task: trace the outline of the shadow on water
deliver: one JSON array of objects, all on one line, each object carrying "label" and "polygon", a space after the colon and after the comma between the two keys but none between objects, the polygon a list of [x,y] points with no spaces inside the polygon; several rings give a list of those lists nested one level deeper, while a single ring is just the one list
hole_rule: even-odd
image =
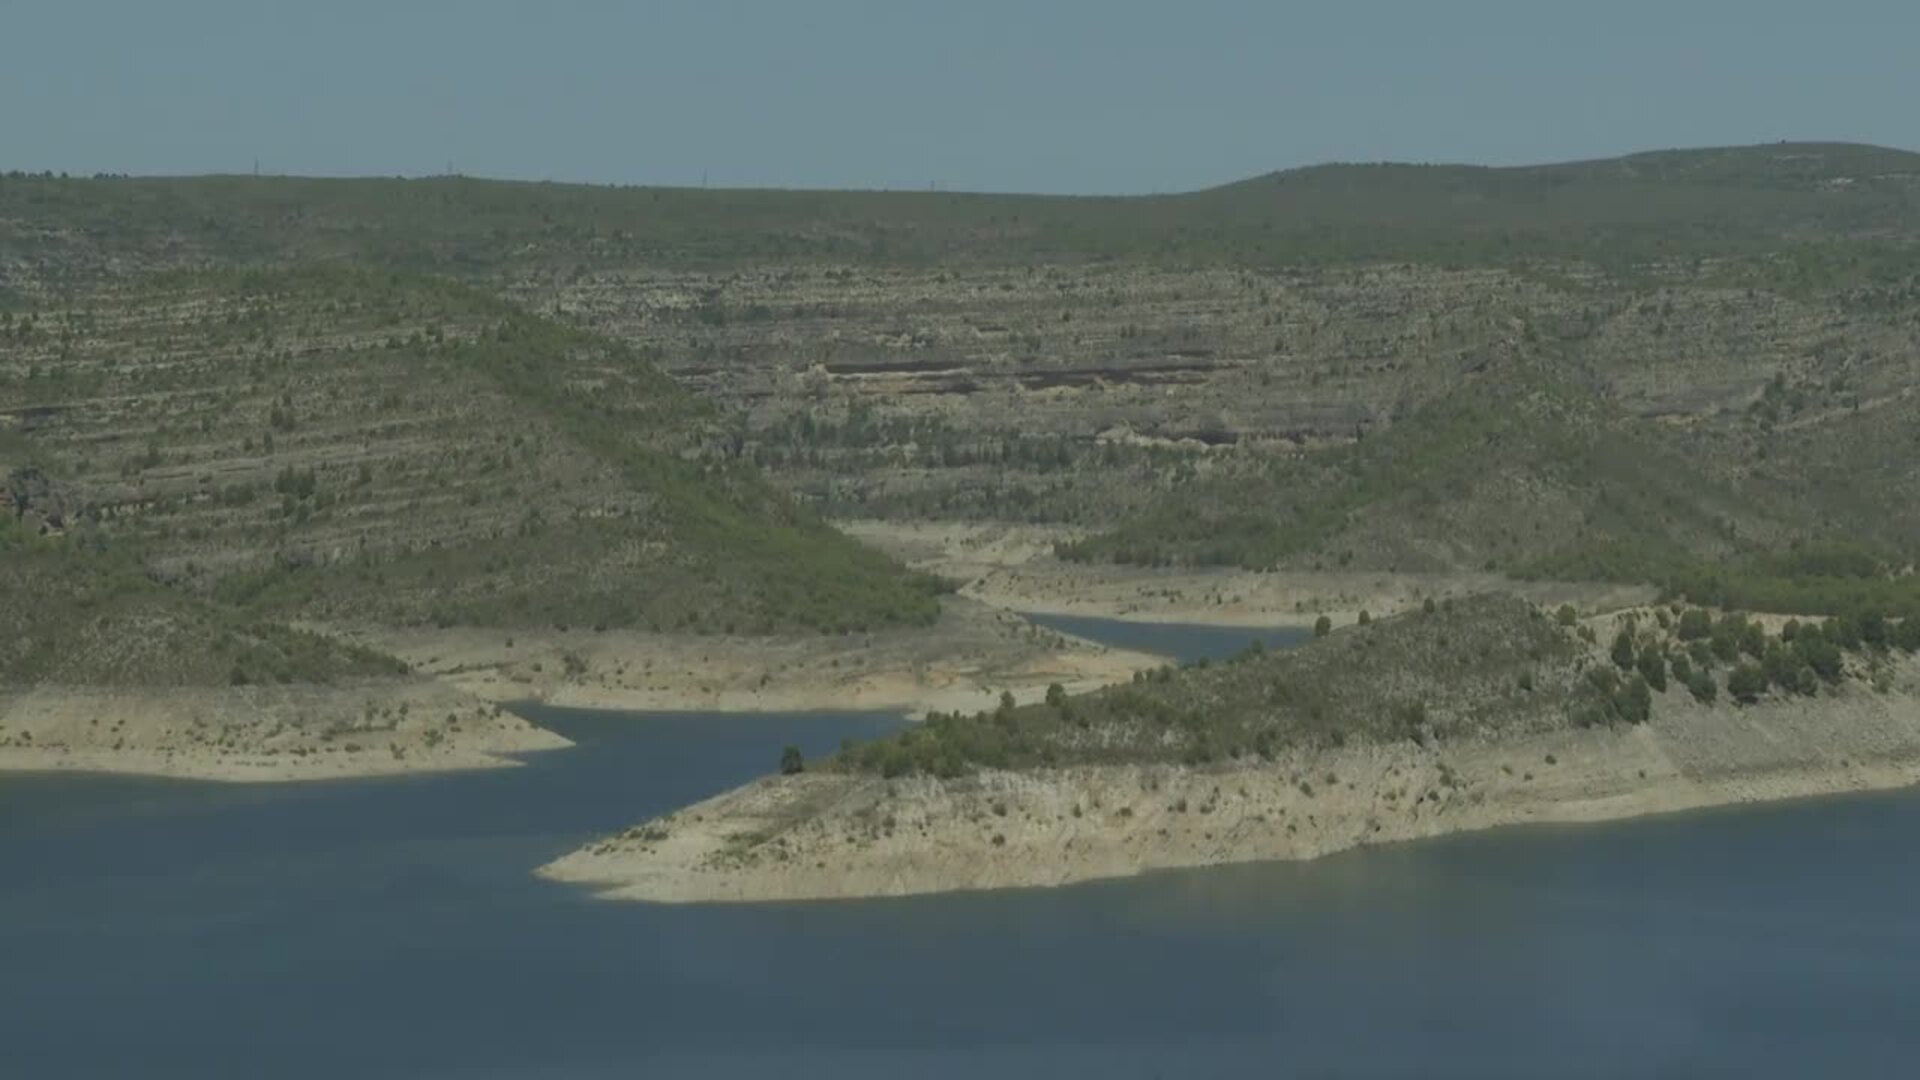
[{"label": "shadow on water", "polygon": [[1903,1075],[1920,1045],[1914,1026],[1920,862],[1899,857],[1920,824],[1920,799],[1906,792],[1569,829],[1524,829],[1349,853],[1314,863],[1225,867],[1074,887],[849,903],[684,908],[611,903],[532,877],[527,871],[585,840],[768,772],[789,741],[811,756],[901,723],[885,715],[626,715],[528,707],[527,714],[579,743],[511,770],[258,788],[73,775],[0,778],[0,1073],[19,1077],[1260,1076]]}]

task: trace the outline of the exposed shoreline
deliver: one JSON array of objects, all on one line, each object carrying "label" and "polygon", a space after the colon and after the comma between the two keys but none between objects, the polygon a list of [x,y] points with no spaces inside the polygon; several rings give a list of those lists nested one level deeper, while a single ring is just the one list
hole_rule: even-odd
[{"label": "exposed shoreline", "polygon": [[908,522],[858,520],[837,523],[844,531],[916,568],[959,582],[960,595],[994,608],[1028,613],[1242,628],[1309,627],[1323,614],[1339,626],[1355,622],[1362,610],[1375,618],[1421,607],[1424,602],[1493,591],[1510,592],[1547,609],[1567,602],[1584,611],[1613,610],[1644,604],[1656,594],[1653,588],[1592,583],[1516,581],[1497,574],[1465,572],[1422,574],[1354,570],[1257,572],[1232,568],[1154,568],[1065,562],[1053,556],[1053,544],[1075,534],[1058,527],[1000,523]]},{"label": "exposed shoreline", "polygon": [[619,710],[780,712],[826,710],[885,710],[905,713],[992,708],[1006,692],[1022,703],[1039,699],[1054,682],[1075,693],[1126,680],[1136,671],[1164,665],[1165,657],[1104,646],[1033,625],[1016,615],[971,600],[950,600],[938,624],[860,634],[768,637],[705,637],[620,631],[519,632],[462,628],[400,632],[335,630],[342,636],[402,657],[420,671],[487,702],[534,700],[554,706]]},{"label": "exposed shoreline", "polygon": [[515,766],[514,754],[569,747],[569,740],[451,687],[425,679],[361,681],[342,685],[228,688],[139,688],[44,687],[0,694],[0,771],[71,771],[128,774],[230,782],[276,782],[334,779]]},{"label": "exposed shoreline", "polygon": [[571,746],[567,740],[511,714],[503,706],[523,700],[564,707],[633,711],[795,712],[821,710],[880,710],[906,713],[993,708],[1005,693],[1022,702],[1038,700],[1054,682],[1073,692],[1095,689],[1164,663],[1164,657],[1107,647],[1035,626],[1016,616],[967,600],[953,600],[937,625],[855,635],[759,638],[577,631],[319,629],[406,659],[416,676],[332,686],[161,688],[38,687],[0,690],[0,771],[104,772],[238,782],[302,781],[514,766],[513,754]]},{"label": "exposed shoreline", "polygon": [[1920,701],[1910,663],[1900,688],[1886,695],[1855,686],[1817,702],[1771,701],[1742,709],[1676,701],[1644,727],[1561,732],[1427,749],[1404,743],[1282,755],[1273,762],[1215,767],[1107,766],[985,774],[954,781],[820,774],[767,778],[591,844],[540,869],[547,878],[589,886],[608,898],[657,902],[744,902],[863,898],[964,890],[1055,886],[1166,869],[1254,861],[1309,859],[1348,849],[1516,824],[1594,822],[1744,803],[1902,787],[1920,782]]}]

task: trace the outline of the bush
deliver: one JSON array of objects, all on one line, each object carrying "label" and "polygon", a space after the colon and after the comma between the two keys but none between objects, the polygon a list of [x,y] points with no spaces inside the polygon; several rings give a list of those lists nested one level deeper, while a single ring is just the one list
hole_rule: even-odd
[{"label": "bush", "polygon": [[1792,650],[1801,665],[1811,670],[1828,683],[1838,683],[1844,675],[1844,658],[1839,648],[1813,628],[1803,628],[1802,632],[1796,635]]},{"label": "bush", "polygon": [[1624,683],[1614,695],[1613,702],[1615,713],[1621,719],[1631,724],[1644,724],[1651,718],[1651,691],[1647,681],[1637,674]]},{"label": "bush", "polygon": [[1314,632],[1317,637],[1323,638],[1329,635],[1332,628],[1332,622],[1330,617],[1324,614],[1318,617],[1314,625]]},{"label": "bush", "polygon": [[1571,627],[1575,625],[1578,618],[1577,613],[1571,604],[1563,604],[1557,609],[1555,617],[1558,624],[1563,627]]},{"label": "bush", "polygon": [[1677,632],[1682,641],[1693,641],[1709,637],[1713,629],[1713,621],[1710,614],[1702,608],[1690,608],[1683,613],[1679,620]]},{"label": "bush", "polygon": [[1045,700],[1048,705],[1057,709],[1065,707],[1067,700],[1067,694],[1061,683],[1050,683],[1046,690]]},{"label": "bush", "polygon": [[1640,651],[1636,666],[1641,677],[1654,690],[1664,693],[1668,687],[1668,673],[1667,662],[1664,652],[1659,648],[1650,644]]},{"label": "bush", "polygon": [[1742,662],[1730,674],[1727,681],[1727,690],[1734,699],[1742,704],[1751,704],[1758,700],[1766,691],[1768,683],[1767,675],[1759,665],[1751,662]]},{"label": "bush", "polygon": [[1704,704],[1712,704],[1716,699],[1718,690],[1717,685],[1711,673],[1703,669],[1697,669],[1692,671],[1686,680],[1688,690],[1696,700]]},{"label": "bush", "polygon": [[1611,657],[1614,664],[1623,671],[1629,670],[1635,667],[1637,660],[1637,652],[1632,628],[1622,628],[1615,637],[1611,650]]},{"label": "bush", "polygon": [[1372,620],[1369,612],[1363,609],[1359,613],[1357,621],[1358,625],[1365,626],[1370,624]]},{"label": "bush", "polygon": [[780,771],[782,775],[792,775],[802,773],[805,768],[804,758],[799,748],[790,744],[783,749],[780,759]]},{"label": "bush", "polygon": [[1920,616],[1910,616],[1902,619],[1892,635],[1895,646],[1908,653],[1920,652]]}]

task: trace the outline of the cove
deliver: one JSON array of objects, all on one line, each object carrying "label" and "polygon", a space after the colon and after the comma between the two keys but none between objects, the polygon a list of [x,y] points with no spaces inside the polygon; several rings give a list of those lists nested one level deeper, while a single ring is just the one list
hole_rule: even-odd
[{"label": "cove", "polygon": [[576,844],[770,771],[787,742],[813,756],[902,723],[888,714],[608,714],[530,707],[526,714],[579,743],[513,770],[263,787],[79,776],[0,777],[0,1072],[23,1077],[1252,1076],[1907,1076],[1919,1050],[1919,863],[1904,854],[1920,826],[1920,796],[1905,792],[1786,803],[1575,828],[1521,828],[1348,853],[1316,862],[1210,868],[1065,888],[837,903],[702,908],[606,903],[528,872]]}]

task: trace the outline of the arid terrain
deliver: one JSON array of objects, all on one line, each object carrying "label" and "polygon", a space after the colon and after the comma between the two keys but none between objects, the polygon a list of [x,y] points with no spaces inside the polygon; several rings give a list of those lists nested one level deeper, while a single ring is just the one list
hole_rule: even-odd
[{"label": "arid terrain", "polygon": [[[1240,625],[1351,625],[1500,592],[1586,621],[1657,601],[1876,627],[1916,615],[1920,421],[1920,156],[1876,147],[1816,143],[1678,151],[1523,169],[1327,165],[1176,196],[1108,199],[598,188],[479,180],[0,177],[0,588],[0,699],[8,702],[6,763],[46,762],[50,738],[91,767],[219,773],[192,754],[257,755],[253,775],[444,766],[541,744],[493,706],[523,699],[619,708],[883,708],[956,716],[1136,683],[1159,663],[1032,628],[1017,611]],[[437,737],[383,719],[384,742],[316,735],[431,692],[461,695]]]},{"label": "arid terrain", "polygon": [[[1063,745],[1058,763],[1037,768],[1020,750],[979,767],[929,772],[901,758],[879,770],[828,766],[765,779],[590,844],[541,869],[546,876],[590,885],[615,898],[667,902],[819,899],[1052,885],[1173,868],[1257,860],[1311,858],[1346,849],[1504,825],[1605,820],[1724,804],[1907,785],[1920,780],[1920,668],[1909,654],[1863,655],[1860,677],[1810,691],[1720,697],[1669,684],[1664,668],[1639,717],[1586,718],[1555,691],[1558,669],[1577,700],[1614,667],[1599,644],[1576,648],[1562,660],[1532,660],[1548,637],[1499,658],[1512,610],[1472,601],[1466,621],[1417,612],[1334,636],[1308,649],[1367,652],[1370,665],[1339,659],[1333,677],[1382,683],[1392,690],[1335,686],[1323,709],[1301,664],[1243,659],[1238,690],[1206,690],[1208,671],[1178,674],[1170,702],[1197,701],[1205,716],[1174,719],[1133,752],[1120,749],[1139,720],[1095,711]],[[1245,704],[1249,685],[1257,695],[1255,749],[1162,754]],[[1490,667],[1471,669],[1417,645],[1418,621],[1437,619],[1466,656],[1494,656]],[[1632,624],[1611,614],[1584,623],[1602,641]],[[1095,709],[1098,697],[1029,707],[1028,711]],[[1317,737],[1288,725],[1329,724]],[[1018,739],[1018,713],[998,722]]]}]

